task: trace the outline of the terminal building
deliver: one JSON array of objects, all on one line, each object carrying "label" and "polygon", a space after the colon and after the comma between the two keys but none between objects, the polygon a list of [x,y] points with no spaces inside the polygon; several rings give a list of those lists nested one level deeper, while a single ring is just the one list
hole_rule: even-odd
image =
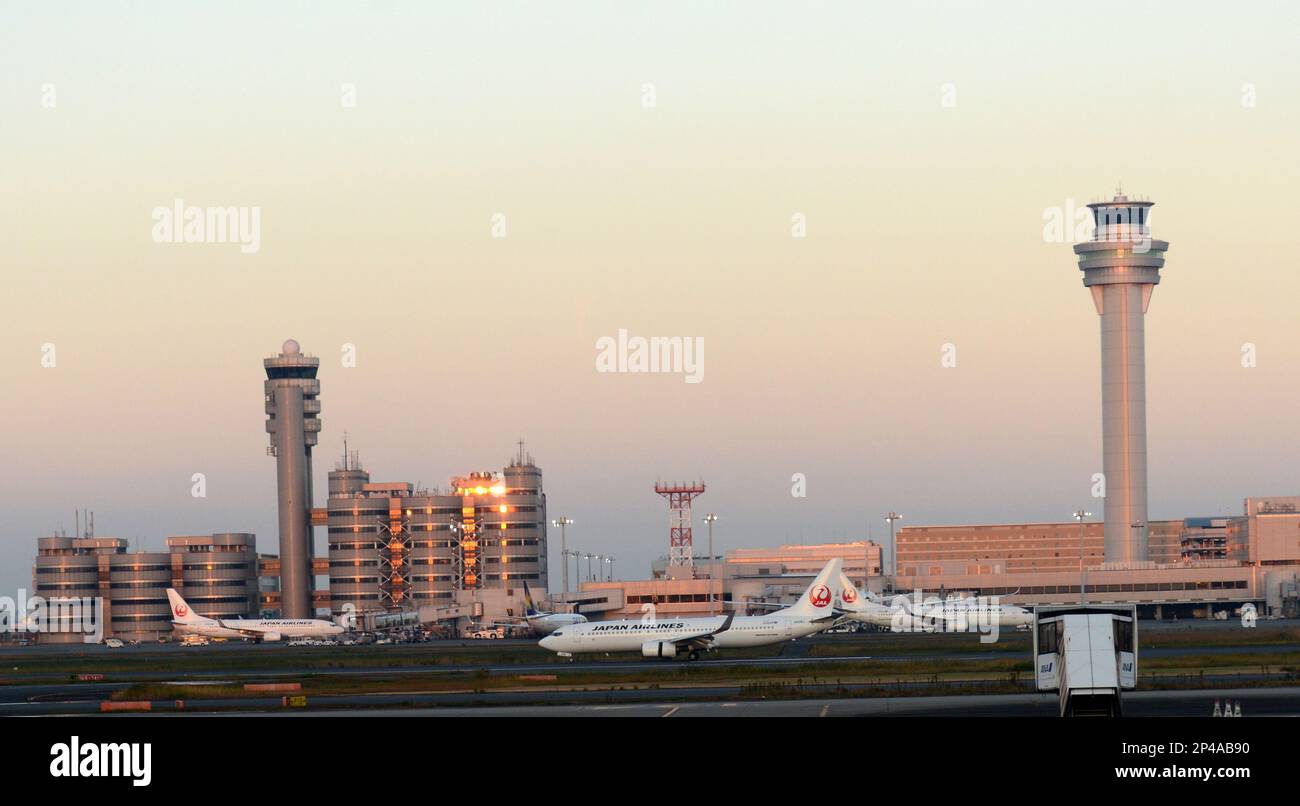
[{"label": "terminal building", "polygon": [[329,475],[329,499],[323,514],[328,527],[329,606],[333,614],[419,610],[423,622],[472,618],[475,612],[509,616],[522,615],[525,580],[541,599],[548,587],[546,498],[542,483],[542,473],[521,445],[518,453],[502,471],[477,471],[451,479],[446,490],[423,490],[408,482],[374,482],[351,453]]},{"label": "terminal building", "polygon": [[841,557],[854,583],[876,592],[919,592],[924,596],[997,596],[1007,603],[1028,606],[1073,604],[1078,602],[1135,604],[1142,618],[1212,617],[1252,602],[1264,616],[1300,617],[1300,498],[1296,497],[1248,497],[1241,516],[1152,521],[1146,526],[1145,561],[1106,562],[1103,522],[1076,522],[922,526],[901,528],[897,535],[897,571],[893,580],[882,574],[881,546],[869,541],[736,549],[715,560],[696,557],[694,577],[670,578],[667,557],[653,563],[649,580],[585,581],[560,604],[594,619],[638,618],[652,606],[659,617],[698,616],[722,611],[721,601],[744,611],[750,605],[792,602],[830,557]]},{"label": "terminal building", "polygon": [[937,595],[952,593],[1001,596],[1009,603],[1021,605],[1071,604],[1079,602],[1136,604],[1142,617],[1209,616],[1251,601],[1263,615],[1290,615],[1300,578],[1300,497],[1246,498],[1242,516],[1150,522],[1144,552],[1149,559],[1135,562],[1106,562],[1101,523],[1044,523],[906,527],[899,530],[896,590]]},{"label": "terminal building", "polygon": [[[267,378],[264,391],[271,454],[276,457],[280,526],[279,555],[262,558],[264,580],[260,611],[294,618],[327,610],[331,615],[369,617],[384,614],[415,613],[421,623],[436,624],[452,635],[485,615],[509,617],[522,614],[525,580],[543,597],[547,587],[546,505],[541,472],[520,444],[518,455],[501,471],[476,471],[452,478],[446,490],[423,490],[408,482],[375,482],[345,445],[343,459],[328,476],[328,499],[317,507],[312,486],[312,452],[322,428],[318,359],[302,353],[299,343],[290,338],[277,355],[264,361]],[[316,556],[314,528],[325,527],[328,535],[327,557]],[[317,579],[327,578],[328,588],[315,590]]]},{"label": "terminal building", "polygon": [[[899,576],[916,576],[919,569],[960,570],[972,573],[1077,572],[1082,566],[1104,562],[1103,522],[1040,523],[901,527],[897,539],[897,572]],[[1187,521],[1150,521],[1146,552],[1154,564],[1178,562],[1183,556],[1183,535]],[[1197,523],[1209,519],[1188,519]]]},{"label": "terminal building", "polygon": [[[56,536],[38,538],[31,591],[46,600],[103,597],[104,636],[132,640],[154,640],[171,634],[171,614],[165,588],[176,588],[199,614],[214,618],[246,617],[258,611],[258,569],[254,535],[246,533],[223,533],[203,536],[179,536],[166,538],[167,551],[129,551],[126,539],[87,535],[80,537]],[[56,632],[40,636],[43,642],[81,642],[81,632]]]}]

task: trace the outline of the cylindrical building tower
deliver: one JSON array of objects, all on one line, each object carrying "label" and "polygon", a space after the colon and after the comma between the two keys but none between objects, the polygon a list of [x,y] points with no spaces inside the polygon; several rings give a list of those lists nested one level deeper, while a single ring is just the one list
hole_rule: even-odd
[{"label": "cylindrical building tower", "polygon": [[379,525],[388,515],[388,499],[365,498],[365,488],[370,482],[369,473],[362,468],[356,455],[345,450],[343,460],[329,475],[328,524],[329,585],[332,614],[342,615],[350,605],[356,614],[381,610]]},{"label": "cylindrical building tower", "polygon": [[[503,475],[507,508],[489,516],[489,529],[498,529],[496,546],[489,543],[487,554],[489,586],[499,579],[502,588],[517,587],[523,581],[531,581],[534,590],[544,592],[548,591],[547,514],[542,472],[530,455],[525,453],[521,442],[519,453],[504,470]],[[500,575],[493,571],[500,558]]]},{"label": "cylindrical building tower", "polygon": [[1101,323],[1104,502],[1104,556],[1107,563],[1129,563],[1147,560],[1147,483],[1144,319],[1169,243],[1150,239],[1149,216],[1153,202],[1133,201],[1118,193],[1111,201],[1091,204],[1095,227],[1092,240],[1074,246],[1085,286],[1090,289]]},{"label": "cylindrical building tower", "polygon": [[[38,553],[33,571],[33,593],[48,600],[55,600],[103,597],[104,636],[115,636],[114,611],[112,603],[111,561],[113,557],[126,556],[127,540],[110,537],[81,537],[54,536],[37,538]],[[80,643],[84,640],[83,623],[74,623],[67,612],[57,611],[47,619],[53,631],[40,635],[42,643]]]},{"label": "cylindrical building tower", "polygon": [[171,559],[171,585],[179,591],[196,614],[211,618],[226,619],[257,617],[259,613],[258,570],[255,535],[250,533],[219,533],[199,536],[171,536],[166,539]]},{"label": "cylindrical building tower", "polygon": [[314,542],[311,521],[312,497],[312,475],[311,450],[317,443],[320,426],[319,382],[316,378],[320,359],[302,355],[297,341],[290,339],[283,344],[280,355],[263,360],[267,378],[265,383],[266,429],[270,437],[270,452],[277,460],[281,604],[281,616],[288,619],[309,618],[315,613],[312,603],[312,560],[314,556]]}]

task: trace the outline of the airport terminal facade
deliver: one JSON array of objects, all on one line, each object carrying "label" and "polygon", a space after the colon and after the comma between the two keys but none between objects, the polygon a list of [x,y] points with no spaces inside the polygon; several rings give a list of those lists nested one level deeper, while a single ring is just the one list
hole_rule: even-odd
[{"label": "airport terminal facade", "polygon": [[1026,606],[1079,603],[1132,603],[1144,618],[1208,618],[1252,602],[1264,616],[1300,617],[1300,497],[1247,498],[1244,516],[1152,521],[1148,531],[1148,561],[1111,563],[1105,562],[1102,522],[1037,523],[910,527],[898,530],[898,570],[893,580],[882,574],[880,545],[863,541],[728,551],[722,561],[697,563],[696,579],[669,579],[664,573],[664,559],[653,565],[651,580],[586,582],[565,597],[572,608],[592,618],[634,618],[650,603],[660,614],[676,616],[704,615],[715,612],[707,594],[734,604],[791,602],[807,585],[827,558],[840,555],[854,584],[862,584],[863,556],[871,556],[866,586],[875,593],[919,591],[923,596],[997,596],[1005,603]]},{"label": "airport terminal facade", "polygon": [[1194,517],[1172,521],[1152,521],[1144,562],[1108,562],[1101,548],[1100,524],[1083,524],[1083,562],[1079,562],[1079,523],[942,526],[919,526],[898,531],[898,573],[896,585],[899,590],[962,591],[983,595],[999,595],[1014,604],[1071,604],[1085,597],[1090,602],[1138,603],[1140,614],[1151,616],[1184,615],[1212,615],[1215,609],[1254,602],[1265,615],[1294,615],[1296,592],[1300,579],[1300,496],[1246,498],[1242,515],[1229,517]]},{"label": "airport terminal facade", "polygon": [[[246,533],[223,533],[210,535],[167,537],[167,551],[129,551],[126,539],[85,535],[80,537],[58,536],[38,538],[31,593],[47,600],[71,598],[102,597],[105,636],[133,640],[153,640],[171,633],[171,613],[165,589],[173,586],[202,614],[215,618],[234,618],[258,613],[258,564],[254,535]],[[41,636],[42,641],[73,642],[82,640],[80,633],[60,632]]]},{"label": "airport terminal facade", "polygon": [[542,472],[522,448],[502,472],[478,471],[452,478],[445,491],[416,489],[410,482],[377,483],[350,457],[329,475],[329,499],[323,513],[328,530],[328,604],[332,613],[412,610],[423,611],[422,621],[446,621],[475,610],[506,616],[523,614],[524,581],[541,598],[548,587],[546,498],[542,484]]},{"label": "airport terminal facade", "polygon": [[912,527],[899,530],[897,590],[923,590],[927,595],[952,592],[1002,596],[1007,602],[1024,605],[1072,604],[1084,599],[1096,603],[1134,603],[1143,616],[1211,616],[1214,611],[1252,602],[1266,615],[1293,614],[1300,575],[1300,496],[1247,498],[1241,516],[1150,522],[1146,561],[1108,562],[1104,555],[1100,523],[1045,523]]}]

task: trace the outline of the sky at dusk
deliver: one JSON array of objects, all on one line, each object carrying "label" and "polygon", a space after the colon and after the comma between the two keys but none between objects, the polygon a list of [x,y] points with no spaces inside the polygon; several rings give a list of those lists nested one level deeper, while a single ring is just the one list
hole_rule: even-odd
[{"label": "sky at dusk", "polygon": [[[719,549],[883,537],[891,508],[909,525],[1067,520],[1088,498],[1101,458],[1098,319],[1067,239],[1045,238],[1045,215],[1124,192],[1153,200],[1152,234],[1172,244],[1146,321],[1151,518],[1238,514],[1245,495],[1300,495],[1296,409],[1300,378],[1298,5],[1182,3],[1175,21],[1153,3],[515,3],[5,4],[0,11],[0,457],[0,595],[28,586],[36,537],[73,527],[76,508],[94,509],[98,533],[157,550],[168,535],[255,531],[260,552],[277,550],[275,463],[266,453],[261,362],[291,336],[320,359],[322,433],[315,463],[319,507],[346,432],[373,479],[445,486],[450,475],[503,468],[521,437],[543,471],[550,516],[568,515],[570,547],[615,556],[619,575],[638,579],[667,548],[667,506],[652,490],[656,478],[706,480],[695,518],[716,511]],[[598,372],[598,339],[630,335],[702,339],[700,383],[677,373]],[[257,208],[259,244],[156,242],[154,209],[184,205]],[[552,588],[559,588],[558,536],[552,536]],[[192,474],[206,475],[207,497],[191,497]],[[791,495],[793,474],[805,474],[807,497]]]}]

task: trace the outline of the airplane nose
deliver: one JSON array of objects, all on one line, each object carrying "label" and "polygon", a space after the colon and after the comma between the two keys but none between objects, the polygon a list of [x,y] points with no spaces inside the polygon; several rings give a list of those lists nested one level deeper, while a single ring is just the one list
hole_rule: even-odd
[{"label": "airplane nose", "polygon": [[553,649],[553,645],[555,641],[554,636],[548,635],[539,640],[539,645],[542,647],[548,649]]}]

